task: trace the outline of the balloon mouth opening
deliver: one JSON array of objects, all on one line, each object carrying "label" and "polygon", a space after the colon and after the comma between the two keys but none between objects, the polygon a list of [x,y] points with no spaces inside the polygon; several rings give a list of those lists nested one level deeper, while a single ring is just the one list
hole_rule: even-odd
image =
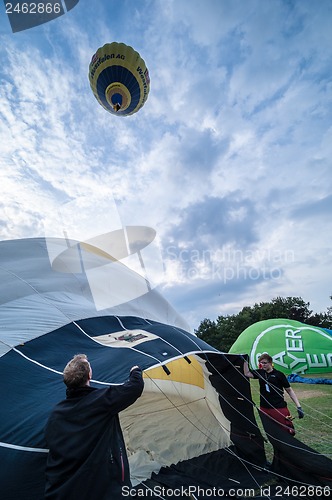
[{"label": "balloon mouth opening", "polygon": [[116,93],[112,95],[111,100],[112,106],[114,111],[116,112],[120,110],[122,106],[123,100],[122,95],[118,93]]},{"label": "balloon mouth opening", "polygon": [[107,88],[105,94],[106,99],[108,104],[108,109],[113,113],[117,113],[122,114],[126,111],[129,106],[131,102],[131,96],[129,90],[122,84],[118,82],[112,82]]}]

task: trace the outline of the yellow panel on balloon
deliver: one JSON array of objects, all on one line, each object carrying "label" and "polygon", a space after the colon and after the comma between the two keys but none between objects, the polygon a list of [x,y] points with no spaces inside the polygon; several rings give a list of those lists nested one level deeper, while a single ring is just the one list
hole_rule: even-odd
[{"label": "yellow panel on balloon", "polygon": [[167,381],[179,382],[197,386],[204,389],[204,381],[203,370],[201,364],[197,361],[195,357],[191,356],[186,356],[190,359],[191,363],[189,363],[183,358],[171,361],[167,363],[167,367],[170,372],[170,375],[167,374],[162,367],[152,368],[154,369],[148,370],[146,375],[143,371],[143,376],[150,379],[169,380]]}]

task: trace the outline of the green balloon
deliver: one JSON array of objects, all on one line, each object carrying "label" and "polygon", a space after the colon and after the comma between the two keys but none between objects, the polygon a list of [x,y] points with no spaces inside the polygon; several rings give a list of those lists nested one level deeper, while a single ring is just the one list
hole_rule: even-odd
[{"label": "green balloon", "polygon": [[258,358],[262,353],[267,352],[273,359],[274,366],[278,369],[286,374],[295,373],[301,374],[332,373],[332,331],[322,328],[307,325],[297,321],[285,319],[272,319],[255,323],[243,331],[228,352],[235,354],[248,354],[251,368],[258,369]]}]

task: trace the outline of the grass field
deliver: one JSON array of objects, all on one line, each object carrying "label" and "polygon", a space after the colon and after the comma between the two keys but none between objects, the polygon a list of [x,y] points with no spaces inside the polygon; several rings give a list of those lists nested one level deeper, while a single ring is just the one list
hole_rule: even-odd
[{"label": "grass field", "polygon": [[[296,417],[293,421],[296,432],[296,438],[308,446],[332,459],[332,385],[316,384],[292,383],[291,385],[297,396],[305,413],[305,417],[301,420]],[[251,379],[251,389],[254,402],[259,408],[259,394],[258,381]],[[286,400],[292,416],[297,416],[296,407],[286,392]],[[271,460],[273,456],[273,450],[271,444],[266,442],[266,452],[268,460]],[[266,437],[257,411],[255,415],[258,424],[264,437]],[[332,373],[328,376],[324,375],[324,378],[332,378]]]}]

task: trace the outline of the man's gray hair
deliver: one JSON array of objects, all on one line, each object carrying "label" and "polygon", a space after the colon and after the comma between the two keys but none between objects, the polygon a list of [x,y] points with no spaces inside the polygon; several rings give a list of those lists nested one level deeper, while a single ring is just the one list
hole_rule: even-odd
[{"label": "man's gray hair", "polygon": [[68,362],[63,372],[63,378],[64,382],[68,388],[76,388],[85,386],[88,382],[91,368],[86,354],[77,354]]}]

